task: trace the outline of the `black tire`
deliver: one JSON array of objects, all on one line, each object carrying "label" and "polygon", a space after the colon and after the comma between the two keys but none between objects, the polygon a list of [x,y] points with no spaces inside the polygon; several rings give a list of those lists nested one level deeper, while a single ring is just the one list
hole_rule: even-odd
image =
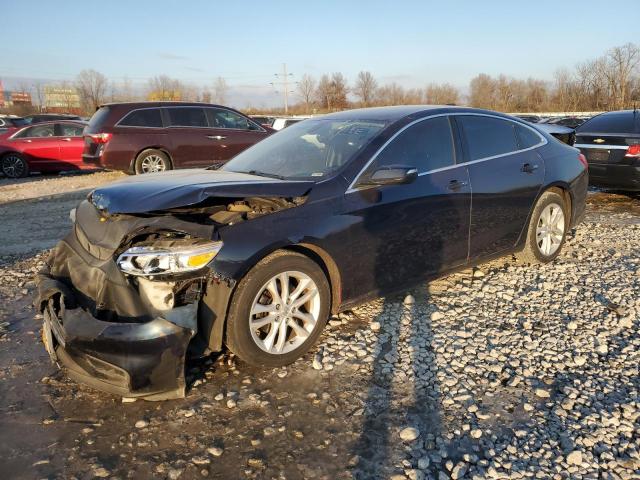
[{"label": "black tire", "polygon": [[[243,361],[251,365],[261,367],[278,367],[290,364],[305,354],[316,342],[325,326],[329,315],[331,299],[330,287],[325,274],[318,264],[302,254],[288,251],[278,251],[265,258],[252,268],[239,283],[233,295],[230,305],[227,320],[225,342],[228,348]],[[314,282],[317,289],[320,306],[316,323],[309,335],[301,344],[291,351],[284,353],[272,354],[259,347],[253,337],[256,332],[252,333],[249,323],[254,300],[263,292],[263,288],[268,281],[282,272],[301,272],[306,275]],[[294,331],[288,328],[289,336]]]},{"label": "black tire", "polygon": [[[535,206],[528,226],[526,240],[524,249],[516,254],[516,258],[519,262],[524,264],[547,263],[555,259],[561,251],[565,241],[569,227],[570,215],[565,200],[563,196],[554,191],[546,191],[539,198]],[[562,229],[562,236],[559,245],[552,253],[546,255],[543,251],[537,236],[538,227],[541,223],[541,215],[548,207],[553,205],[560,206],[564,217],[564,225]]]},{"label": "black tire", "polygon": [[19,153],[11,152],[3,156],[1,162],[1,170],[4,175],[9,178],[22,178],[29,175],[29,166],[25,159]]},{"label": "black tire", "polygon": [[[163,151],[155,149],[147,149],[140,153],[136,158],[134,165],[134,170],[136,174],[141,174],[165,171],[173,169],[172,163],[168,155]],[[161,165],[156,170],[155,165]]]}]

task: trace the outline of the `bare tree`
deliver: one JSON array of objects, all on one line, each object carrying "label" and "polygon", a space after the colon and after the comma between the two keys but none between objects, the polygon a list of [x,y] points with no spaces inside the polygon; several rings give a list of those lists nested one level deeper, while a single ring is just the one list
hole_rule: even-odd
[{"label": "bare tree", "polygon": [[628,91],[630,84],[630,78],[638,66],[640,59],[640,49],[634,44],[628,43],[620,47],[616,47],[610,50],[607,55],[608,66],[607,71],[607,75],[611,88],[612,101],[614,108],[623,109],[628,103]]},{"label": "bare tree", "polygon": [[331,83],[329,76],[325,74],[321,78],[316,89],[316,97],[321,107],[327,110],[331,110],[333,103],[333,91]]},{"label": "bare tree", "polygon": [[40,80],[35,80],[33,84],[33,89],[39,110],[42,110],[45,102],[44,91],[44,83]]},{"label": "bare tree", "polygon": [[77,111],[77,109],[81,107],[80,97],[78,92],[74,85],[67,81],[60,82],[58,89],[58,97],[60,101],[65,112],[72,112]]},{"label": "bare tree", "polygon": [[94,112],[100,105],[104,103],[108,86],[108,80],[103,74],[92,69],[83,70],[78,74],[76,82],[76,88],[80,97],[81,103],[86,112]]},{"label": "bare tree", "polygon": [[343,109],[348,106],[347,95],[349,92],[349,88],[346,79],[341,72],[336,72],[332,74],[331,80],[332,100],[333,107],[336,109]]},{"label": "bare tree", "polygon": [[455,105],[459,102],[460,94],[457,88],[448,83],[440,84],[432,83],[425,88],[425,97],[426,103],[436,105],[444,105],[451,104]]},{"label": "bare tree", "polygon": [[309,74],[304,74],[301,79],[297,86],[298,92],[305,106],[305,112],[309,113],[314,97],[316,89],[316,81]]},{"label": "bare tree", "polygon": [[494,108],[495,84],[493,79],[488,74],[480,74],[473,78],[470,83],[470,90],[469,99],[471,106],[481,108]]},{"label": "bare tree", "polygon": [[405,91],[403,87],[395,82],[391,82],[393,83],[382,85],[377,91],[377,99],[376,103],[380,105],[400,105],[405,103]]},{"label": "bare tree", "polygon": [[219,104],[225,104],[227,100],[227,97],[229,89],[228,85],[226,81],[223,77],[218,77],[214,82],[212,94],[212,102]]},{"label": "bare tree", "polygon": [[171,100],[176,101],[182,100],[183,95],[184,85],[178,80],[165,75],[162,75],[151,78],[148,82],[147,95],[148,100],[161,101]]},{"label": "bare tree", "polygon": [[362,105],[366,107],[372,104],[377,87],[377,82],[373,76],[369,71],[360,71],[357,78],[353,91],[354,95],[359,99]]}]

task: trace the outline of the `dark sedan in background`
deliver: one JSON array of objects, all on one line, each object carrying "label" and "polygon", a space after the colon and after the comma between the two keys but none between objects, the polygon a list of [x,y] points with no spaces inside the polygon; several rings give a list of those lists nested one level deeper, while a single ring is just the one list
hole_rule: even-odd
[{"label": "dark sedan in background", "polygon": [[567,233],[584,215],[588,179],[585,162],[578,150],[518,119],[490,111],[467,108],[404,106],[344,111],[295,124],[253,146],[217,170],[186,170],[134,177],[97,189],[76,208],[74,229],[53,250],[44,270],[39,274],[37,308],[44,313],[44,341],[50,356],[64,365],[72,376],[111,393],[154,399],[174,398],[185,395],[184,367],[187,350],[193,355],[222,350],[223,344],[251,365],[274,367],[289,364],[308,351],[317,340],[329,316],[371,298],[404,289],[416,283],[499,256],[515,254],[524,262],[549,262],[559,254]]},{"label": "dark sedan in background", "polygon": [[585,122],[576,131],[576,145],[586,157],[588,162],[590,183],[596,186],[631,191],[640,191],[640,110],[626,110],[609,112],[598,115]]},{"label": "dark sedan in background", "polygon": [[85,132],[84,162],[90,165],[139,174],[159,172],[172,169],[220,165],[250,146],[264,139],[274,131],[268,127],[260,125],[241,113],[228,107],[199,103],[169,102],[141,102],[137,103],[117,103],[101,106],[92,117]]}]

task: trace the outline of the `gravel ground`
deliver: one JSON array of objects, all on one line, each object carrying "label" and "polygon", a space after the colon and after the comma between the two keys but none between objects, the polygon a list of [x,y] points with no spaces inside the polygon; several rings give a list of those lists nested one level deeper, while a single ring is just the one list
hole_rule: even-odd
[{"label": "gravel ground", "polygon": [[[400,297],[383,298],[331,319],[318,347],[292,366],[276,370],[259,370],[240,364],[226,353],[189,366],[190,391],[184,400],[155,403],[140,401],[131,404],[71,382],[50,365],[40,339],[40,321],[29,304],[33,291],[32,275],[45,256],[32,246],[11,254],[18,240],[3,241],[0,265],[0,469],[6,478],[212,478],[327,479],[570,478],[615,479],[640,478],[640,382],[638,374],[640,351],[640,200],[596,191],[589,196],[589,214],[553,265],[523,267],[503,259],[420,286]],[[56,205],[40,200],[42,229],[63,222]],[[4,226],[17,231],[30,228],[16,213]],[[12,204],[0,206],[11,213]]]},{"label": "gravel ground", "polygon": [[3,228],[0,246],[0,256],[11,255],[22,255],[50,248],[69,231],[71,224],[68,214],[92,189],[100,185],[124,177],[122,172],[98,172],[94,173],[73,174],[50,176],[35,176],[19,179],[0,178],[0,216]]}]

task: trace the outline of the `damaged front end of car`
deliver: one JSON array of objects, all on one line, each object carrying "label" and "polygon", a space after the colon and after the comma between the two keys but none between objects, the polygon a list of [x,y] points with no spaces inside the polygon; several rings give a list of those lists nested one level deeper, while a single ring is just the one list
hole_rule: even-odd
[{"label": "damaged front end of car", "polygon": [[76,208],[73,230],[52,251],[45,266],[37,278],[38,292],[35,304],[44,317],[43,340],[52,360],[63,367],[72,378],[104,391],[121,396],[160,400],[184,397],[186,391],[185,364],[187,356],[200,356],[222,348],[226,310],[236,281],[214,269],[214,260],[223,246],[219,230],[254,218],[304,203],[304,197],[259,196],[235,198],[209,197],[197,203],[144,212],[119,213],[104,207],[108,193],[96,191]]}]

